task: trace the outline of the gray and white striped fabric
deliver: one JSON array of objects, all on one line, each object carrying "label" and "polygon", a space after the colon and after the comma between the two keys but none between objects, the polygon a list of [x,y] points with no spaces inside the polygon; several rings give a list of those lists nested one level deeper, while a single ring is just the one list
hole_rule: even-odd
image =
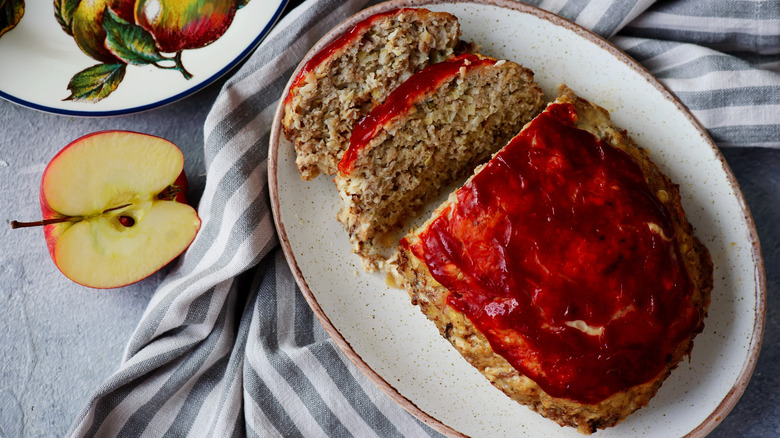
[{"label": "gray and white striped fabric", "polygon": [[[277,101],[298,60],[328,30],[368,4],[365,0],[309,0],[288,14],[241,69],[225,85],[204,126],[207,183],[198,209],[204,225],[196,240],[156,292],[129,343],[119,369],[97,389],[72,426],[69,436],[183,436],[420,437],[440,435],[399,407],[362,375],[331,341],[302,298],[278,246],[270,210],[267,182],[267,155],[270,125]],[[610,39],[655,74],[691,109],[720,146],[780,147],[780,3],[775,1],[691,0],[656,2],[649,0],[543,0],[529,3],[560,14]]]}]

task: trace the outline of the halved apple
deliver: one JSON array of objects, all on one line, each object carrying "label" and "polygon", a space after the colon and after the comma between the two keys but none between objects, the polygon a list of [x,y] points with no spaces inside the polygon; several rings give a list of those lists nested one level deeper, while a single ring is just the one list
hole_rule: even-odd
[{"label": "halved apple", "polygon": [[183,172],[184,156],[173,143],[159,137],[127,131],[106,131],[91,134],[75,140],[56,155],[44,171],[40,191],[40,199],[46,241],[53,260],[63,274],[77,283],[94,288],[111,288],[134,283],[152,274],[169,263],[185,250],[195,238],[201,223],[196,211],[186,203],[186,177]]}]

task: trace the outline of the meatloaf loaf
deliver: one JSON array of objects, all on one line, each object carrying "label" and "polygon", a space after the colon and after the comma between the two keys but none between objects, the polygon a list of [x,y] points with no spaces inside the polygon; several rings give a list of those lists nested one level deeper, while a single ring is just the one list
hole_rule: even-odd
[{"label": "meatloaf loaf", "polygon": [[338,162],[349,143],[350,133],[357,120],[383,101],[390,92],[413,74],[431,63],[440,61],[452,56],[459,41],[460,29],[456,16],[446,13],[432,12],[425,9],[403,8],[376,14],[362,21],[310,58],[292,82],[284,103],[283,131],[296,149],[296,164],[304,180],[310,180],[321,172],[330,175],[335,174]]},{"label": "meatloaf loaf", "polygon": [[713,267],[708,251],[696,237],[685,215],[677,186],[651,161],[648,153],[612,124],[607,112],[563,88],[563,93],[435,211],[432,218],[402,239],[397,255],[389,263],[397,281],[451,344],[495,386],[513,399],[561,425],[574,427],[585,434],[616,424],[649,401],[681,359],[691,352],[695,335],[702,331],[710,299]]},{"label": "meatloaf loaf", "polygon": [[[543,108],[543,93],[534,81],[532,72],[515,63],[467,53],[429,67],[417,73],[391,93],[385,102],[360,121],[353,131],[349,147],[340,160],[335,180],[344,206],[337,216],[348,231],[354,252],[362,258],[364,268],[369,271],[381,268],[384,261],[383,244],[387,236],[447,185],[470,174],[476,165],[485,161]],[[395,244],[386,245],[391,251]]]}]

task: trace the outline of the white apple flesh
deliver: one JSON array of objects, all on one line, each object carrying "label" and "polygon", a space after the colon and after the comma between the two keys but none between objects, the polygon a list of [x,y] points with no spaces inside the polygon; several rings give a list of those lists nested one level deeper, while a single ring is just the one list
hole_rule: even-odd
[{"label": "white apple flesh", "polygon": [[65,276],[80,284],[95,288],[113,288],[137,282],[162,268],[184,251],[194,239],[200,227],[197,212],[183,201],[186,190],[186,178],[183,172],[184,156],[173,143],[155,136],[125,131],[107,131],[87,135],[71,143],[55,156],[44,171],[40,193],[40,199],[44,222],[58,220],[63,222],[43,225],[49,250],[56,265]]}]

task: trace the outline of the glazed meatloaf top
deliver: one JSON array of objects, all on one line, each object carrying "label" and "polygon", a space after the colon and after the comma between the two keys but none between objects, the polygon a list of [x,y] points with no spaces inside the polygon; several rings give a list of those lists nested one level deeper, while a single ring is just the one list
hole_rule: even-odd
[{"label": "glazed meatloaf top", "polygon": [[694,336],[702,330],[712,285],[712,264],[706,248],[696,238],[682,208],[678,189],[628,136],[612,124],[606,111],[562,88],[563,94],[528,125],[441,206],[429,221],[403,239],[393,263],[398,281],[450,342],[497,387],[512,398],[560,424],[575,427],[586,434],[613,425],[647,403],[680,360],[691,351]]},{"label": "glazed meatloaf top", "polygon": [[348,144],[353,125],[373,108],[384,100],[390,92],[413,74],[428,65],[451,57],[459,43],[460,30],[457,18],[451,14],[435,12],[420,8],[402,8],[373,15],[360,22],[310,58],[292,81],[289,91],[284,101],[284,117],[282,123],[285,136],[293,143],[296,150],[296,164],[304,180],[310,180],[322,172],[332,176],[335,172],[337,164]]}]

